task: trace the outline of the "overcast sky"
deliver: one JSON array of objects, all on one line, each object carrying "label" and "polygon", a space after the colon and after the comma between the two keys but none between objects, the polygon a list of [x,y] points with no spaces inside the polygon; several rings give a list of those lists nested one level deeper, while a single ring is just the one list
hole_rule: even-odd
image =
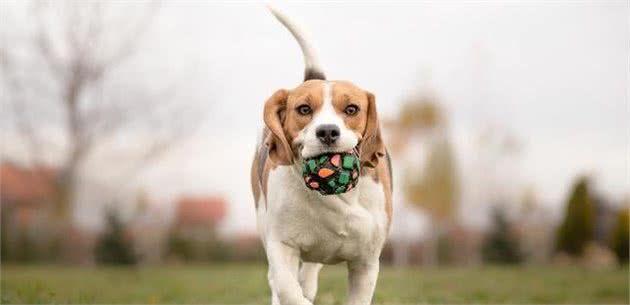
[{"label": "overcast sky", "polygon": [[[629,23],[627,1],[545,1],[496,3],[489,1],[458,1],[454,2],[387,3],[371,2],[365,5],[341,3],[278,3],[278,7],[302,24],[313,39],[329,79],[348,79],[375,94],[382,117],[393,117],[406,97],[415,94],[421,88],[431,88],[441,99],[448,112],[451,132],[464,180],[473,179],[475,140],[483,130],[491,129],[511,134],[523,145],[520,154],[511,160],[510,171],[521,186],[533,187],[541,202],[557,209],[563,201],[574,178],[581,173],[593,174],[599,191],[618,201],[630,192],[628,87]],[[171,198],[180,194],[224,194],[231,204],[227,230],[254,230],[254,212],[248,172],[258,133],[262,125],[262,107],[266,98],[279,88],[293,88],[300,83],[303,72],[302,56],[295,41],[260,3],[165,2],[146,42],[144,61],[176,68],[159,72],[176,75],[182,71],[193,71],[186,95],[209,105],[207,119],[200,131],[172,152],[166,160],[146,173],[144,183],[158,198]]]}]

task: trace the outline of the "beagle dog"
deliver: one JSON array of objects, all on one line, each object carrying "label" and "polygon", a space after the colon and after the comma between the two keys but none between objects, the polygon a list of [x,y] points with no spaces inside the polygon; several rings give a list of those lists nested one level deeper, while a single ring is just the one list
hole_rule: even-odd
[{"label": "beagle dog", "polygon": [[[374,95],[347,81],[328,81],[318,63],[314,50],[297,26],[285,15],[270,7],[271,12],[290,31],[301,47],[306,65],[304,82],[292,90],[279,89],[265,103],[263,116],[265,125],[251,169],[251,180],[257,214],[257,226],[268,260],[268,276],[273,305],[312,305],[315,298],[319,272],[323,264],[346,262],[349,274],[348,305],[365,305],[371,303],[379,271],[379,257],[390,227],[392,215],[392,175],[390,162],[381,134]],[[301,172],[301,160],[325,153],[354,150],[359,152],[361,171],[357,186],[346,193],[335,195],[323,195],[306,187]]]}]

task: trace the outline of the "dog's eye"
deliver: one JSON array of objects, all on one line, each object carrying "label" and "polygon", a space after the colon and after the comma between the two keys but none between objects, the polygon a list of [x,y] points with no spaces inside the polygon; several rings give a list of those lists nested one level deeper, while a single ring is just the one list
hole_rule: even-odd
[{"label": "dog's eye", "polygon": [[304,115],[305,116],[311,114],[312,110],[310,106],[306,105],[301,105],[297,107],[297,111],[300,115]]},{"label": "dog's eye", "polygon": [[344,109],[344,113],[347,115],[352,116],[358,113],[359,109],[358,106],[354,105],[349,105]]}]

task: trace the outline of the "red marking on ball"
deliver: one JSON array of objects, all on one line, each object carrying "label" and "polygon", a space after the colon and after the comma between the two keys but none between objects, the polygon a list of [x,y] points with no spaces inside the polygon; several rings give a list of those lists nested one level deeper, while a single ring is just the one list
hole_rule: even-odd
[{"label": "red marking on ball", "polygon": [[335,155],[331,158],[331,162],[334,166],[338,167],[340,163],[340,156],[341,155],[337,154]]}]

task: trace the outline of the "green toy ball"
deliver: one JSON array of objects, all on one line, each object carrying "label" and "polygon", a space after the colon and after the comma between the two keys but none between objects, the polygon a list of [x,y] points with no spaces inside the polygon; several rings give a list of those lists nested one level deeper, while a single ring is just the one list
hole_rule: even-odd
[{"label": "green toy ball", "polygon": [[349,191],[357,185],[360,174],[360,165],[358,153],[354,149],[353,151],[337,153],[327,153],[303,160],[302,169],[302,173],[305,184],[309,189],[316,191],[323,195],[328,195],[341,194]]}]

